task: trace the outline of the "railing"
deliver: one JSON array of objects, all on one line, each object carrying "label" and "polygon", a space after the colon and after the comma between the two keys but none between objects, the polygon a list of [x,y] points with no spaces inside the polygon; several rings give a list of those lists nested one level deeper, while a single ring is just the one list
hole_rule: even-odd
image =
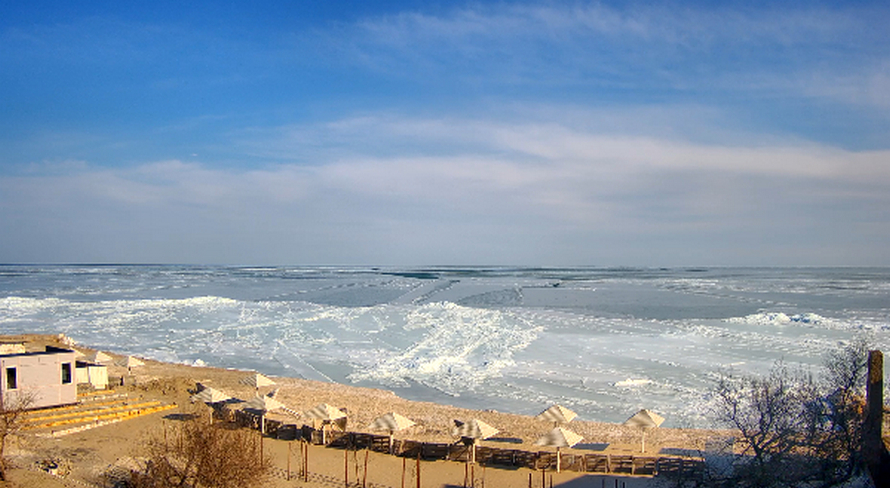
[{"label": "railing", "polygon": [[[586,453],[560,453],[560,469],[566,471],[613,474],[650,475],[693,472],[702,468],[702,460],[695,458],[668,457]],[[487,466],[522,467],[536,470],[556,468],[556,453],[547,451],[530,451],[482,446],[476,446],[476,462]],[[466,462],[469,458],[471,446],[460,443],[433,443],[394,439],[392,453],[398,456],[428,460],[446,460]],[[390,453],[390,436],[353,432],[330,431],[324,434],[325,445],[333,448],[348,449],[368,449],[375,452]],[[313,444],[322,445],[322,430],[304,425],[288,424],[280,421],[265,419],[265,431],[267,435],[285,440],[305,440]],[[242,410],[235,410],[231,419],[243,426],[259,429],[260,417]]]}]

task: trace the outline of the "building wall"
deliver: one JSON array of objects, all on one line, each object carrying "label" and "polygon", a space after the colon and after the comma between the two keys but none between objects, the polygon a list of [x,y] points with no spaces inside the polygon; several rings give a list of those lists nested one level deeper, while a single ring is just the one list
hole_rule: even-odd
[{"label": "building wall", "polygon": [[77,384],[88,384],[97,389],[106,389],[108,385],[107,367],[103,365],[78,363],[77,370]]},{"label": "building wall", "polygon": [[[75,355],[73,351],[58,350],[53,352],[20,354],[0,356],[0,399],[6,408],[15,408],[24,401],[27,408],[38,408],[75,403],[77,402]],[[63,384],[63,364],[68,364],[70,368],[70,382]],[[10,379],[8,371],[11,367],[15,369],[16,384],[14,390],[9,383]]]}]

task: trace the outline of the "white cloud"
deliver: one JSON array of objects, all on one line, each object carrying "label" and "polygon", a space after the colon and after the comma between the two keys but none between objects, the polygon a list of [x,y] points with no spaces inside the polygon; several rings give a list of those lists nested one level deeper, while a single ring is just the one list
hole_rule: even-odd
[{"label": "white cloud", "polygon": [[[887,234],[890,224],[880,209],[890,206],[890,151],[855,152],[816,144],[719,145],[656,137],[604,134],[564,124],[475,120],[419,120],[367,117],[306,130],[327,133],[326,142],[315,149],[313,165],[285,163],[258,169],[225,169],[206,164],[163,161],[122,169],[74,165],[64,172],[35,170],[16,176],[0,176],[0,219],[27,222],[29,232],[70,234],[64,241],[88,241],[89,235],[104,236],[89,245],[120,253],[142,246],[145,253],[166,251],[192,262],[356,262],[443,262],[441,256],[475,262],[555,262],[545,248],[561,249],[560,263],[589,263],[585,241],[633,241],[633,247],[612,242],[599,251],[616,259],[646,259],[644,246],[658,240],[660,254],[672,255],[663,242],[694,242],[724,264],[739,264],[719,249],[742,234],[765,246],[797,234],[803,247],[825,246],[834,231]],[[362,144],[345,151],[340,146],[356,132],[364,139],[399,149],[383,155],[362,154]],[[273,131],[284,148],[305,137],[296,127]],[[16,249],[15,231],[0,240],[0,251]],[[146,246],[160,237],[169,243]],[[270,135],[262,143],[272,148]]]}]

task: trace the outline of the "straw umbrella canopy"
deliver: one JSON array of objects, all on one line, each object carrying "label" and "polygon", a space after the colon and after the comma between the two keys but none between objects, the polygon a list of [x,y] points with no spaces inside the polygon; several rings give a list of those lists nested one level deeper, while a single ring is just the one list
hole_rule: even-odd
[{"label": "straw umbrella canopy", "polygon": [[87,356],[86,357],[87,362],[98,364],[108,363],[113,361],[113,358],[107,354],[101,351],[95,351],[95,352]]},{"label": "straw umbrella canopy", "polygon": [[322,421],[322,442],[324,445],[326,433],[325,425],[338,420],[345,419],[348,415],[340,409],[329,405],[325,403],[322,403],[311,409],[304,412],[304,416]]},{"label": "straw umbrella canopy", "polygon": [[244,407],[265,412],[283,408],[286,406],[283,403],[275,399],[268,396],[257,396],[245,402]]},{"label": "straw umbrella canopy", "polygon": [[233,397],[219,390],[210,387],[206,387],[196,394],[191,396],[190,400],[192,403],[200,401],[211,407],[209,419],[211,424],[213,423],[213,405],[231,400],[233,400]]},{"label": "straw umbrella canopy", "polygon": [[193,402],[200,401],[206,403],[220,403],[232,399],[233,397],[219,390],[209,387],[207,387],[189,398]]},{"label": "straw umbrella canopy", "polygon": [[570,423],[574,418],[578,415],[573,411],[560,405],[555,404],[542,412],[535,417],[538,420],[553,422],[555,426]]},{"label": "straw umbrella canopy", "polygon": [[455,427],[453,428],[452,433],[455,436],[470,440],[472,446],[470,462],[475,463],[476,446],[477,440],[484,439],[494,436],[500,431],[489,424],[477,419],[473,419],[467,422],[463,422],[458,420],[454,420]]},{"label": "straw umbrella canopy", "polygon": [[144,362],[132,356],[127,356],[117,360],[114,364],[119,366],[126,367],[130,372],[133,367],[144,366]]},{"label": "straw umbrella canopy", "polygon": [[249,386],[254,387],[258,391],[260,387],[267,386],[275,385],[276,383],[269,378],[259,373],[255,373],[250,375],[239,380],[239,383]]},{"label": "straw umbrella canopy", "polygon": [[545,446],[556,447],[556,471],[560,472],[561,459],[560,450],[563,447],[572,447],[584,438],[576,433],[562,427],[556,427],[540,438],[535,444],[539,446]]},{"label": "straw umbrella canopy", "polygon": [[496,435],[499,431],[498,429],[478,419],[473,419],[467,422],[463,422],[458,420],[454,420],[455,426],[451,433],[455,436],[464,437],[472,439],[484,439]]},{"label": "straw umbrella canopy", "polygon": [[390,454],[393,454],[394,441],[393,439],[395,431],[406,429],[415,425],[415,422],[401,415],[394,412],[390,412],[382,416],[378,417],[369,424],[368,428],[372,430],[384,430],[389,432],[389,438]]},{"label": "straw umbrella canopy", "polygon": [[664,418],[657,414],[646,409],[642,409],[627,420],[624,423],[625,426],[640,428],[642,431],[641,452],[645,453],[645,438],[646,430],[659,427],[665,420]]},{"label": "straw umbrella canopy", "polygon": [[139,366],[143,366],[145,363],[139,359],[133,356],[128,356],[118,359],[115,363],[116,365],[130,368],[131,367]]},{"label": "straw umbrella canopy", "polygon": [[292,413],[283,403],[269,396],[255,396],[255,397],[245,402],[243,408],[248,409],[255,410],[260,412],[260,427],[261,433],[265,434],[265,414],[270,411],[277,410],[284,410]]}]

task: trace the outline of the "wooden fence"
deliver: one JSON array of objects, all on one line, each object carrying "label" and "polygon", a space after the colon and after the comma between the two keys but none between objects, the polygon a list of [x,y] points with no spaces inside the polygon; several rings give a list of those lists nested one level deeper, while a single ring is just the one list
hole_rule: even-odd
[{"label": "wooden fence", "polygon": [[[702,469],[702,460],[694,458],[639,456],[590,453],[581,454],[569,453],[560,453],[560,469],[566,471],[613,474],[652,475],[671,473],[689,473]],[[523,467],[536,470],[543,469],[556,469],[556,453],[548,451],[527,451],[515,449],[504,449],[486,446],[476,446],[476,462],[484,465],[516,468]],[[451,444],[445,443],[432,443],[394,439],[392,454],[413,459],[467,461],[472,447],[459,442]],[[325,444],[332,448],[349,449],[368,449],[375,452],[390,453],[389,436],[354,432],[328,431],[324,437]],[[277,420],[264,419],[266,435],[285,440],[304,439],[313,444],[322,445],[322,431],[306,425],[286,424]],[[260,416],[236,409],[229,418],[223,418],[249,428],[259,429]]]}]

